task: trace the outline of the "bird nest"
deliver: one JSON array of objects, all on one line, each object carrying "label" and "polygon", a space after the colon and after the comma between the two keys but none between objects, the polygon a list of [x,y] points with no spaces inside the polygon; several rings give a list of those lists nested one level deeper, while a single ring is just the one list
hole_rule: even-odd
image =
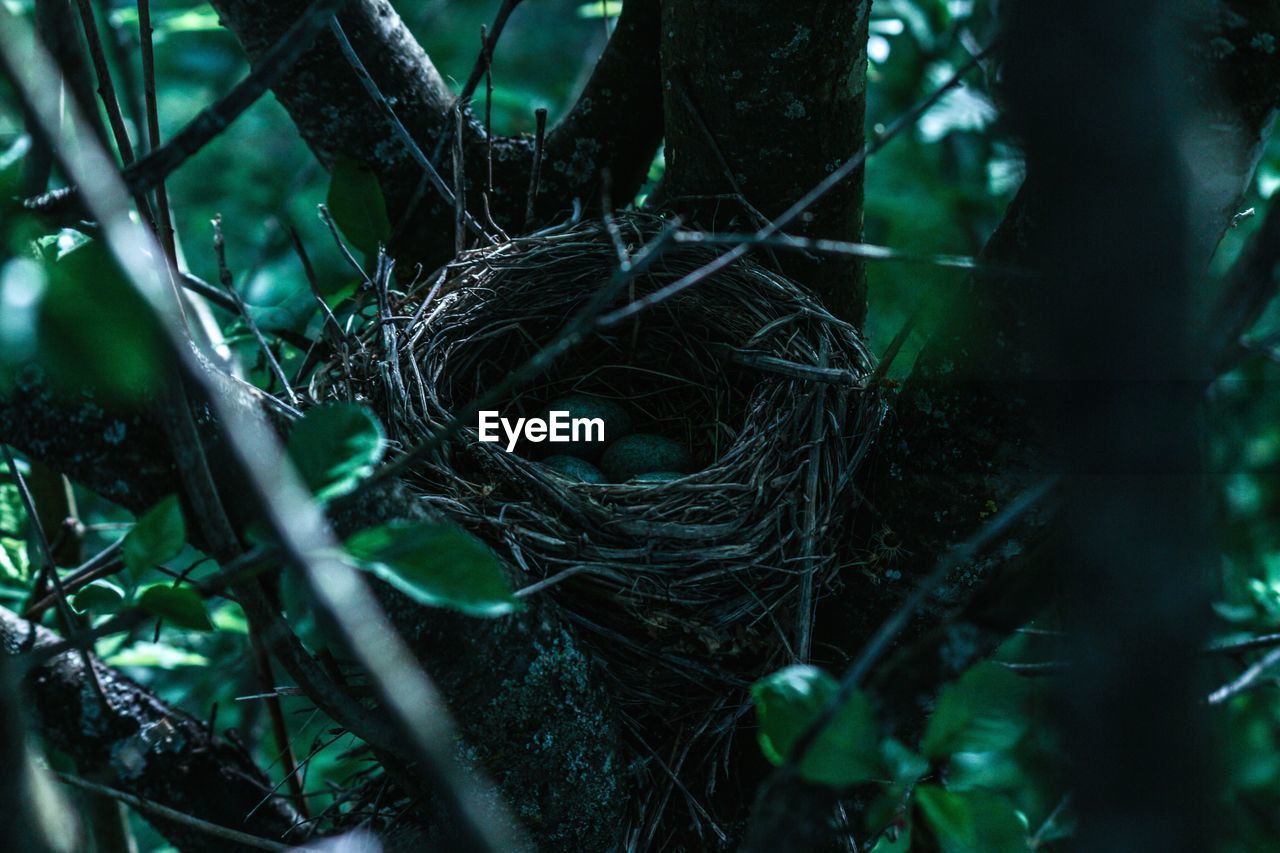
[{"label": "bird nest", "polygon": [[[655,217],[630,214],[611,228],[586,222],[462,254],[435,281],[400,298],[384,296],[384,320],[366,335],[371,369],[361,390],[384,415],[392,441],[414,446],[460,419],[450,438],[411,472],[426,501],[473,532],[561,606],[616,680],[625,707],[635,714],[685,715],[694,703],[740,706],[750,680],[804,653],[814,602],[836,577],[838,534],[854,501],[850,485],[883,414],[881,398],[867,387],[873,360],[855,328],[829,314],[813,297],[785,277],[743,259],[620,322],[564,338],[565,323],[618,274],[620,255],[640,252],[664,225]],[[587,483],[567,479],[535,455],[480,440],[472,401],[488,396],[549,343],[567,344],[537,377],[484,406],[510,417],[531,415],[566,393],[587,394],[624,404],[644,431],[677,440],[695,459],[687,475],[664,482]],[[721,253],[707,245],[676,241],[621,287],[606,312],[645,297],[699,269]]]}]

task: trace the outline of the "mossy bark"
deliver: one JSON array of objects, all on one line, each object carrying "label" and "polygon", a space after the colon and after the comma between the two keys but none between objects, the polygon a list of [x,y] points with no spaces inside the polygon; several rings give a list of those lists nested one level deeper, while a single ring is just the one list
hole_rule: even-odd
[{"label": "mossy bark", "polygon": [[[869,0],[836,3],[814,0],[779,3],[766,0],[667,0],[662,5],[661,52],[666,138],[666,172],[662,201],[704,228],[719,231],[754,231],[763,224],[759,216],[775,218],[861,149],[864,141]],[[833,313],[860,326],[866,311],[865,279],[861,263],[852,257],[795,255],[779,259],[787,275],[817,292]],[[863,179],[860,170],[819,200],[790,230],[811,237],[856,241],[862,234]]]}]

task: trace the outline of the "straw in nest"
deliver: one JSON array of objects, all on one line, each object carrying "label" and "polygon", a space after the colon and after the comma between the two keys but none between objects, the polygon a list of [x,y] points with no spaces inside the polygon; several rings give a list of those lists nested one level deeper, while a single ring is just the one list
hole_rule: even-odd
[{"label": "straw in nest", "polygon": [[[638,732],[708,727],[709,715],[736,720],[752,679],[805,654],[814,602],[837,573],[836,535],[854,503],[849,485],[883,415],[882,401],[863,387],[873,361],[858,333],[790,280],[743,260],[618,325],[585,335],[536,380],[493,406],[505,415],[529,415],[564,393],[586,393],[623,402],[647,427],[692,447],[701,469],[673,482],[592,484],[570,481],[538,461],[479,440],[474,419],[412,473],[428,503],[474,532],[559,602],[611,674]],[[439,430],[469,402],[487,393],[559,333],[568,318],[616,274],[620,245],[635,253],[661,229],[661,219],[631,214],[612,230],[588,222],[464,254],[447,268],[428,302],[409,303],[416,322],[384,324],[368,336],[371,369],[361,391],[379,403],[392,438],[410,446]],[[622,289],[620,303],[650,294],[716,258],[713,248],[676,243]]]}]

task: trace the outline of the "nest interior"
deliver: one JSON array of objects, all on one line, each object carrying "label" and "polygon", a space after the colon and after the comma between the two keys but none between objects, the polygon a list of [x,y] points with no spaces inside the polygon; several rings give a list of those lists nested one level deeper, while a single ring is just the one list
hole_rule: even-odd
[{"label": "nest interior", "polygon": [[[873,362],[856,329],[831,315],[798,285],[750,261],[740,261],[617,325],[580,336],[539,376],[489,407],[509,417],[539,413],[551,399],[572,391],[624,402],[644,429],[678,440],[693,451],[697,470],[672,482],[597,484],[570,481],[533,457],[479,440],[474,417],[439,452],[414,470],[424,500],[475,533],[562,607],[612,676],[626,713],[634,719],[705,728],[714,715],[731,727],[754,678],[797,657],[815,601],[837,576],[836,536],[855,502],[849,485],[884,413],[881,399],[864,387]],[[559,335],[569,317],[610,280],[619,267],[618,242],[638,252],[664,225],[658,218],[635,214],[620,219],[613,234],[599,223],[581,223],[461,255],[432,285],[408,294],[366,335],[372,368],[358,392],[376,401],[393,440],[411,446],[437,431]],[[677,243],[622,288],[613,307],[653,292],[706,264],[720,253],[711,247]]]}]

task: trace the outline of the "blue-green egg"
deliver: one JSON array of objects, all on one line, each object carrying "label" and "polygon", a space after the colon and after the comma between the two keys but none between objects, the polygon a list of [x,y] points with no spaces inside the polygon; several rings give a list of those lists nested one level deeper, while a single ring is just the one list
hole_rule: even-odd
[{"label": "blue-green egg", "polygon": [[636,433],[618,439],[609,446],[602,459],[601,467],[612,482],[624,482],[644,473],[661,472],[685,473],[692,468],[693,462],[690,450],[680,443],[665,437],[650,434]]},{"label": "blue-green egg", "polygon": [[605,483],[604,474],[594,465],[580,458],[571,455],[557,454],[545,458],[542,463],[567,479],[578,482],[591,483]]},{"label": "blue-green egg", "polygon": [[603,437],[594,425],[580,425],[577,441],[548,443],[545,449],[558,455],[570,455],[593,461],[599,460],[606,447],[615,440],[630,433],[632,428],[631,418],[624,407],[614,401],[584,394],[569,394],[551,401],[546,408],[545,417],[550,421],[550,413],[556,411],[569,411],[571,437],[573,419],[599,419],[603,424]]}]

